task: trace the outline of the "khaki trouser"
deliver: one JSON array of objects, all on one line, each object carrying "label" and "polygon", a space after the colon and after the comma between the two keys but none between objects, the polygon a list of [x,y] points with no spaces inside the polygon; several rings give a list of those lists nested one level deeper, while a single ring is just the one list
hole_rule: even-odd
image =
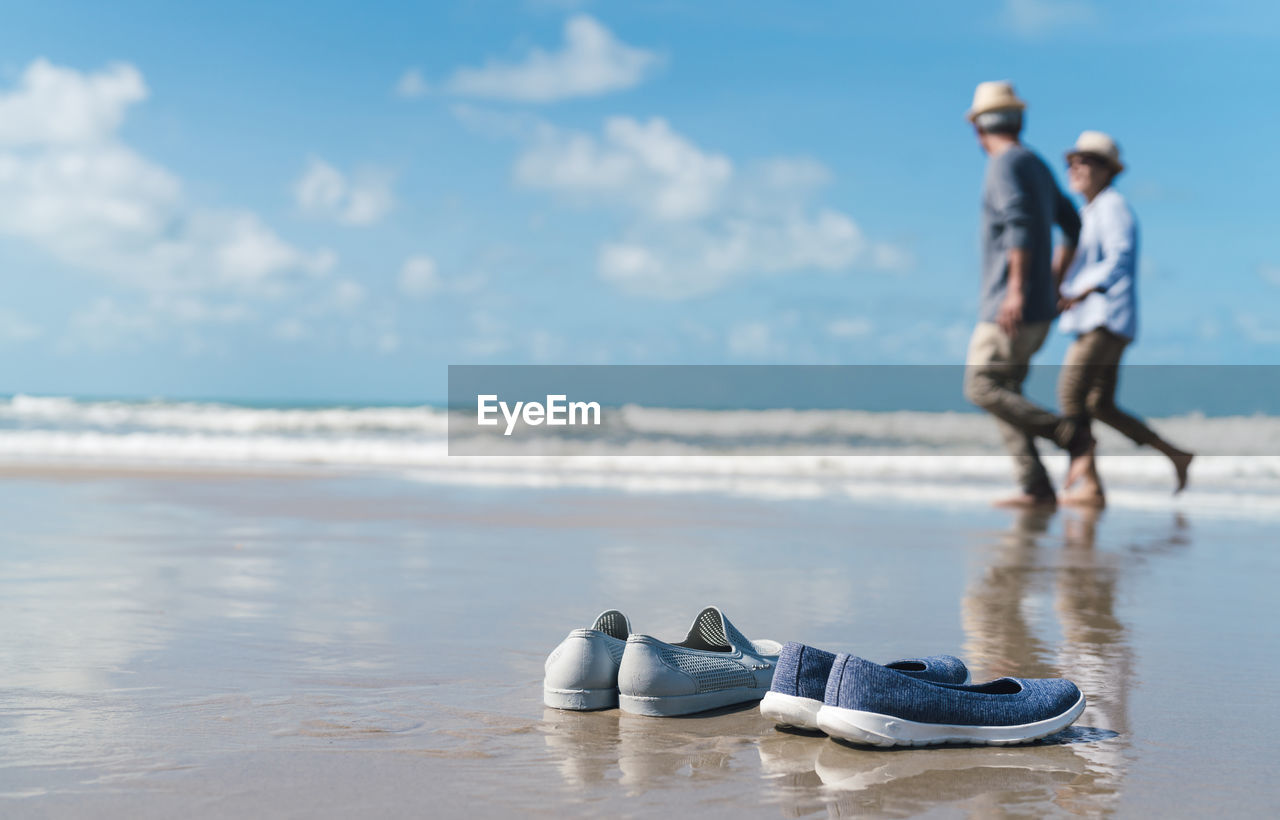
[{"label": "khaki trouser", "polygon": [[1022,396],[1022,384],[1028,374],[1030,359],[1041,347],[1049,331],[1051,322],[1024,323],[1012,340],[996,323],[980,322],[972,335],[966,360],[965,395],[973,403],[995,416],[1005,445],[1014,460],[1017,481],[1024,492],[1038,496],[1053,495],[1053,487],[1040,459],[1034,441],[1036,437],[1048,438],[1066,450],[1072,447],[1081,428],[1077,420],[1061,417]]},{"label": "khaki trouser", "polygon": [[1115,403],[1120,361],[1129,340],[1104,328],[1098,328],[1078,336],[1067,351],[1059,378],[1058,389],[1060,408],[1064,415],[1096,419],[1110,426],[1140,445],[1150,445],[1159,438],[1144,422],[1120,409]]}]

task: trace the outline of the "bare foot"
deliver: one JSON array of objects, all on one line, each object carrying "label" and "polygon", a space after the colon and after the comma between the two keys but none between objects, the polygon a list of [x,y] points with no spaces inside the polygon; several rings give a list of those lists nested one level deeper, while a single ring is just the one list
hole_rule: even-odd
[{"label": "bare foot", "polygon": [[1174,494],[1176,495],[1185,489],[1188,481],[1189,466],[1194,457],[1194,453],[1180,452],[1170,456],[1176,472],[1177,485]]},{"label": "bare foot", "polygon": [[1053,495],[1036,495],[1024,493],[1000,499],[993,502],[993,507],[1004,508],[1020,508],[1051,507],[1057,505],[1057,498]]},{"label": "bare foot", "polygon": [[1070,487],[1083,477],[1097,473],[1094,458],[1094,449],[1091,445],[1087,450],[1071,458],[1067,475],[1063,485],[1064,489]]},{"label": "bare foot", "polygon": [[1105,496],[1100,488],[1085,487],[1064,496],[1060,499],[1062,504],[1075,507],[1098,509],[1105,507]]}]

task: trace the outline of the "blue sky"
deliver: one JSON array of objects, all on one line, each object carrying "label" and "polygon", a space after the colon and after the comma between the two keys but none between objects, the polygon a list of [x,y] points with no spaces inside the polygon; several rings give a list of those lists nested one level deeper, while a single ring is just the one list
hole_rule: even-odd
[{"label": "blue sky", "polygon": [[[1107,130],[1120,140],[1131,170],[1120,181],[1142,222],[1142,329],[1129,361],[1153,363],[1280,363],[1280,246],[1275,229],[1280,133],[1274,85],[1280,73],[1280,10],[1268,3],[1094,3],[1082,0],[882,4],[700,2],[528,2],[219,4],[21,4],[0,26],[0,259],[8,286],[0,307],[0,392],[356,401],[439,400],[447,363],[959,363],[976,314],[978,193],[984,161],[962,116],[977,81],[1010,78],[1030,104],[1026,140],[1061,170],[1061,152],[1083,128]],[[1066,339],[1055,336],[1042,361],[1060,361]]]}]

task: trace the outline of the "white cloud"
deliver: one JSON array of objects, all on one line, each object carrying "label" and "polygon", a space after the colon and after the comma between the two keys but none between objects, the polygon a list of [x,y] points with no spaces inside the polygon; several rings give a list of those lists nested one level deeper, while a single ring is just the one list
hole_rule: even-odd
[{"label": "white cloud", "polygon": [[1273,320],[1266,320],[1256,315],[1249,313],[1238,313],[1235,318],[1237,327],[1247,340],[1255,344],[1280,344],[1280,326]]},{"label": "white cloud", "polygon": [[869,320],[862,318],[840,319],[829,322],[826,327],[827,336],[838,339],[858,339],[867,337],[873,332],[874,326]]},{"label": "white cloud", "polygon": [[80,348],[105,349],[124,347],[135,347],[141,344],[153,342],[158,336],[160,324],[158,317],[150,311],[121,306],[112,298],[102,297],[87,308],[80,310],[71,315],[67,334],[60,339],[60,347],[65,350]]},{"label": "white cloud", "polygon": [[190,325],[211,323],[216,324],[233,324],[252,318],[253,313],[246,305],[237,302],[221,303],[205,300],[186,294],[153,294],[149,300],[149,313],[162,316],[173,322]]},{"label": "white cloud", "polygon": [[774,158],[739,171],[726,156],[701,149],[659,117],[643,123],[624,116],[606,120],[601,136],[560,130],[544,124],[513,168],[517,184],[552,191],[575,204],[614,207],[628,219],[624,235],[599,247],[596,263],[601,277],[630,292],[659,298],[680,299],[714,291],[743,276],[811,271],[845,271],[857,265],[880,269],[899,269],[909,264],[909,254],[894,246],[869,241],[851,218],[836,209],[815,207],[811,200],[831,176],[823,164],[808,158]]},{"label": "white cloud", "polygon": [[870,262],[873,268],[884,271],[904,271],[910,268],[914,263],[914,256],[907,248],[887,243],[876,243],[871,250]]},{"label": "white cloud", "polygon": [[255,312],[240,300],[223,298],[219,299],[187,292],[154,292],[141,299],[102,297],[71,314],[66,332],[58,338],[58,349],[65,351],[82,350],[134,349],[176,336],[185,352],[196,352],[209,349],[199,336],[200,328],[211,325],[231,325],[243,323],[255,318]]},{"label": "white cloud", "polygon": [[375,348],[380,354],[387,355],[396,352],[401,347],[401,341],[398,335],[393,332],[387,331],[381,333],[376,337],[375,344]]},{"label": "white cloud", "polygon": [[1258,266],[1258,275],[1266,282],[1273,285],[1280,286],[1280,265],[1268,264],[1263,264]]},{"label": "white cloud", "polygon": [[213,256],[222,281],[234,283],[251,283],[263,280],[279,270],[302,269],[312,273],[326,273],[336,261],[332,252],[325,251],[304,255],[282,239],[252,214],[238,214],[229,218],[209,220],[207,228],[219,238],[212,244]]},{"label": "white cloud", "polygon": [[881,360],[890,360],[904,363],[925,364],[959,363],[964,361],[970,336],[973,328],[970,321],[954,321],[945,324],[935,320],[894,325],[892,331],[880,334],[877,338]]},{"label": "white cloud", "polygon": [[537,11],[549,11],[562,12],[576,10],[584,7],[590,4],[593,0],[526,0],[525,5],[531,9]]},{"label": "white cloud", "polygon": [[294,186],[295,200],[302,211],[312,217],[331,220],[348,226],[368,226],[380,221],[391,209],[394,203],[391,175],[375,169],[365,169],[357,172],[349,177],[320,158],[312,158],[307,167]]},{"label": "white cloud", "polygon": [[309,335],[306,327],[302,321],[294,316],[277,321],[272,332],[275,337],[285,342],[295,342],[303,340]]},{"label": "white cloud", "polygon": [[737,357],[758,359],[778,358],[785,354],[785,345],[775,337],[773,330],[768,323],[761,321],[739,323],[731,327],[727,335],[727,346],[730,353]]},{"label": "white cloud", "polygon": [[816,214],[791,213],[769,218],[729,215],[706,225],[699,224],[679,229],[663,229],[648,225],[633,228],[629,239],[603,244],[598,255],[599,275],[628,292],[661,298],[680,299],[712,292],[741,277],[752,274],[781,274],[807,270],[844,271],[865,254],[869,246],[857,224],[839,212],[824,210]]},{"label": "white cloud", "polygon": [[365,288],[357,282],[350,280],[343,280],[335,283],[332,295],[333,306],[342,311],[352,311],[364,302],[366,295]]},{"label": "white cloud", "polygon": [[0,343],[18,343],[39,337],[43,333],[42,328],[28,321],[18,314],[8,308],[0,307]]},{"label": "white cloud", "polygon": [[396,94],[401,97],[409,99],[422,97],[429,93],[430,86],[418,68],[409,68],[402,74],[395,87]]},{"label": "white cloud", "polygon": [[[128,65],[114,65],[95,73],[84,73],[37,59],[24,70],[15,89],[0,92],[0,233],[31,242],[67,264],[149,291],[222,288],[259,289],[292,272],[322,272],[334,263],[331,252],[304,252],[282,239],[251,212],[194,207],[186,201],[179,178],[120,142],[117,132],[129,107],[146,98],[148,92],[140,72]],[[110,323],[109,307],[101,306],[89,320]]]},{"label": "white cloud", "polygon": [[1087,0],[1005,0],[1003,20],[1010,29],[1021,36],[1036,37],[1062,28],[1085,25],[1095,22],[1098,16],[1097,8]]},{"label": "white cloud", "polygon": [[400,272],[398,283],[400,292],[408,296],[419,297],[427,295],[437,290],[441,285],[436,263],[431,257],[424,255],[415,255],[405,260]]},{"label": "white cloud", "polygon": [[133,66],[116,63],[95,74],[87,75],[55,65],[41,58],[32,62],[23,72],[19,88],[0,97],[0,145],[13,146],[71,145],[100,142],[111,137],[122,122],[126,107],[146,99],[148,91],[141,74]]},{"label": "white cloud", "polygon": [[570,349],[563,337],[544,329],[536,329],[531,333],[525,346],[528,352],[529,358],[534,362],[544,364],[556,363],[561,361],[566,351]]},{"label": "white cloud", "polygon": [[459,101],[448,108],[458,122],[472,132],[490,139],[525,139],[537,133],[542,124],[535,116],[527,112],[492,108]]},{"label": "white cloud", "polygon": [[365,317],[363,321],[353,324],[348,330],[348,341],[354,348],[370,350],[381,355],[388,355],[400,350],[401,340],[396,331],[394,321],[390,316],[376,314]]},{"label": "white cloud", "polygon": [[568,98],[599,95],[632,87],[639,84],[662,60],[657,54],[622,43],[603,25],[591,16],[581,14],[568,18],[564,28],[564,47],[558,52],[548,52],[535,47],[520,61],[513,64],[491,59],[480,68],[459,68],[445,83],[446,90],[457,95],[527,102],[549,102]]},{"label": "white cloud", "polygon": [[602,137],[543,126],[532,147],[518,159],[515,169],[516,182],[525,186],[555,191],[578,201],[612,203],[638,208],[657,220],[680,220],[700,217],[714,209],[733,174],[733,165],[725,156],[701,151],[695,144],[675,132],[662,117],[643,123],[628,117],[612,117],[606,121]]},{"label": "white cloud", "polygon": [[507,324],[487,311],[481,310],[473,312],[469,318],[470,332],[460,340],[460,348],[468,357],[483,358],[505,352],[512,347]]}]

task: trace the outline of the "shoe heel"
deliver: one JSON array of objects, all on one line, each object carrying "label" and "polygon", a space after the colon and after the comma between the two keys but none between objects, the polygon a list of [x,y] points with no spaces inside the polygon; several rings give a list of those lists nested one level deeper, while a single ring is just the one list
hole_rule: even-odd
[{"label": "shoe heel", "polygon": [[760,705],[760,711],[763,716],[773,721],[776,726],[783,728],[795,728],[813,731],[818,731],[817,715],[823,703],[817,700],[770,691],[764,695]]},{"label": "shoe heel", "polygon": [[546,706],[563,710],[586,711],[614,708],[618,707],[618,698],[619,694],[617,688],[574,690],[544,688],[544,696],[543,701]]},{"label": "shoe heel", "polygon": [[831,737],[857,744],[882,747],[890,747],[898,745],[912,745],[909,743],[903,744],[892,738],[870,731],[857,724],[855,711],[824,705],[818,712],[816,718],[817,727]]}]

